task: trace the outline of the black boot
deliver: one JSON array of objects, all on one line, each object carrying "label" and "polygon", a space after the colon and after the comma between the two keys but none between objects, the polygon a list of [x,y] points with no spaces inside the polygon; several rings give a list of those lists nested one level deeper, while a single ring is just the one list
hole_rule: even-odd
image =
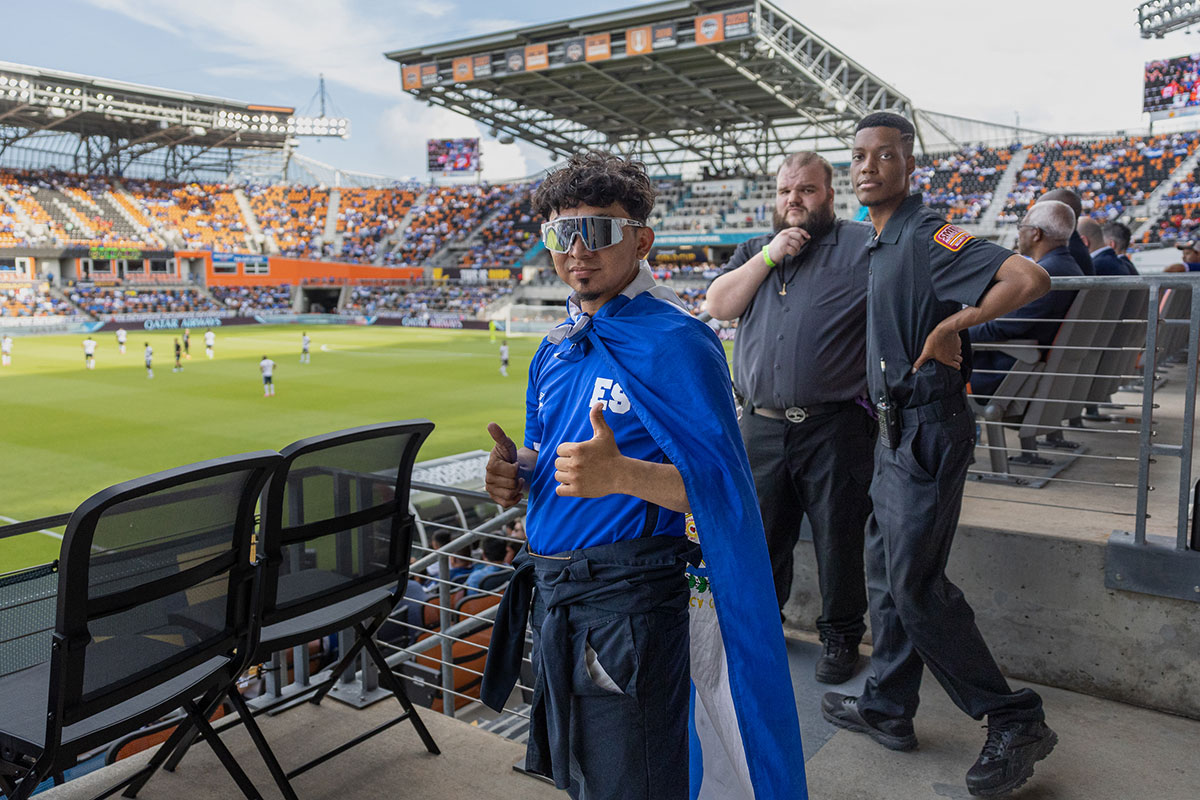
[{"label": "black boot", "polygon": [[987,725],[987,739],[979,757],[966,776],[966,783],[970,794],[980,796],[995,796],[1009,793],[1024,784],[1033,773],[1035,763],[1048,755],[1057,743],[1057,736],[1043,721]]}]

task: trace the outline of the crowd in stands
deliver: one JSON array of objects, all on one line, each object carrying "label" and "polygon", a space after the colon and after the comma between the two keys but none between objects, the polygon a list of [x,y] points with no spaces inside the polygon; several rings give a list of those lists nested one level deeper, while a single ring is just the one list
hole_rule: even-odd
[{"label": "crowd in stands", "polygon": [[1130,207],[1143,203],[1150,194],[1196,147],[1198,132],[1181,132],[1151,137],[1123,137],[1088,141],[1058,140],[1035,146],[1007,198],[998,220],[1002,222],[1016,222],[1038,195],[1051,188],[1069,188],[1080,194],[1084,213],[1103,221],[1115,219]]},{"label": "crowd in stands", "polygon": [[332,243],[325,243],[323,237],[329,205],[329,191],[323,188],[299,186],[263,185],[249,184],[243,188],[263,234],[274,239],[281,253],[286,256],[306,258],[322,258],[332,256]]},{"label": "crowd in stands", "polygon": [[61,316],[73,316],[78,312],[68,302],[31,287],[14,287],[10,288],[0,288],[0,317]]},{"label": "crowd in stands", "polygon": [[995,149],[980,147],[965,147],[955,153],[918,156],[916,169],[912,176],[913,190],[922,192],[926,204],[953,222],[975,222],[989,206],[995,189],[1018,145],[1003,149]]},{"label": "crowd in stands", "polygon": [[223,184],[177,184],[160,181],[128,180],[124,182],[136,208],[153,228],[175,231],[183,246],[190,249],[245,252],[248,247],[245,223],[231,187]]},{"label": "crowd in stands", "polygon": [[355,286],[341,311],[344,314],[360,314],[370,316],[382,312],[398,312],[415,315],[445,313],[479,318],[493,302],[512,293],[513,287],[501,284],[474,284],[451,285],[436,284],[417,286],[405,285],[383,286]]},{"label": "crowd in stands", "polygon": [[485,185],[477,185],[433,188],[429,191],[425,203],[417,209],[403,235],[403,239],[395,249],[385,254],[384,262],[388,264],[421,264],[444,245],[464,239],[490,214],[513,197],[516,187],[511,185]]},{"label": "crowd in stands", "polygon": [[515,194],[479,232],[469,250],[464,253],[460,262],[460,267],[481,267],[510,266],[516,263],[540,237],[540,224],[533,217],[531,198],[535,186],[529,186],[518,190]]},{"label": "crowd in stands", "polygon": [[411,189],[377,189],[343,188],[340,192],[336,229],[342,240],[341,250],[337,255],[338,260],[358,263],[374,261],[380,242],[395,231],[416,200],[416,192]]},{"label": "crowd in stands", "polygon": [[180,313],[217,311],[222,309],[206,296],[194,289],[118,289],[77,286],[70,290],[69,299],[77,306],[87,312],[96,315],[131,313]]},{"label": "crowd in stands", "polygon": [[236,311],[239,316],[250,316],[265,311],[285,312],[292,310],[292,288],[288,283],[278,286],[212,286],[209,291],[214,299],[228,310]]}]

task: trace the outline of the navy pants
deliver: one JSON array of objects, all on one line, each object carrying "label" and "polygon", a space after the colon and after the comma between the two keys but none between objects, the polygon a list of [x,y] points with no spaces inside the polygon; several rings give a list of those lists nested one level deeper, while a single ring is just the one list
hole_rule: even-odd
[{"label": "navy pants", "polygon": [[791,596],[794,567],[793,553],[799,539],[802,518],[807,515],[812,529],[822,610],[815,624],[822,640],[857,645],[863,636],[868,603],[864,577],[864,529],[872,507],[869,494],[877,426],[864,407],[849,403],[844,410],[795,423],[745,413],[739,423],[750,461],[767,540],[778,603],[781,610]]},{"label": "navy pants", "polygon": [[[576,800],[686,800],[689,795],[688,724],[690,683],[688,592],[685,573],[679,570],[679,590],[671,600],[643,613],[621,613],[582,603],[566,607],[573,667],[570,679],[570,797]],[[533,664],[538,664],[546,609],[540,593],[535,596],[531,617],[534,653]]]},{"label": "navy pants", "polygon": [[873,513],[868,524],[866,564],[873,640],[872,671],[858,705],[862,710],[890,718],[912,718],[916,713],[923,669],[926,665],[959,708],[978,721],[986,715],[992,723],[1043,720],[1042,699],[1030,689],[1012,692],[975,624],[974,614],[960,590],[944,574],[960,511],[964,483],[974,447],[974,419],[966,410],[949,414],[931,414],[925,420],[905,420],[898,449],[878,447],[872,487]]}]

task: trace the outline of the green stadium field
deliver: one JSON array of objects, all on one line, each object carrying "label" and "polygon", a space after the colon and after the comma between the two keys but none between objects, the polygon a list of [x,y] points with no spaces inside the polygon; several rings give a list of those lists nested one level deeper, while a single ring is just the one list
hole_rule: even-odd
[{"label": "green stadium field", "polygon": [[[3,399],[3,431],[0,435],[3,470],[0,482],[0,525],[71,511],[89,495],[115,482],[204,459],[259,449],[278,449],[297,439],[359,425],[421,417],[431,419],[437,427],[418,457],[422,460],[475,449],[491,449],[486,424],[497,420],[517,442],[524,431],[523,406],[528,363],[540,340],[534,336],[510,339],[511,358],[508,378],[500,376],[498,346],[486,332],[418,330],[395,327],[322,326],[305,329],[312,338],[311,364],[299,364],[301,328],[294,326],[247,326],[218,328],[214,360],[205,358],[202,329],[191,331],[191,356],[180,373],[172,373],[174,332],[130,331],[126,354],[120,356],[113,333],[97,334],[96,369],[85,370],[81,335],[15,338],[12,366],[0,370],[0,395]],[[56,558],[60,540],[43,532],[0,539],[0,573]],[[277,362],[274,398],[264,398],[258,364],[264,353]],[[148,380],[143,363],[143,344],[148,340],[154,349],[155,378]]]}]

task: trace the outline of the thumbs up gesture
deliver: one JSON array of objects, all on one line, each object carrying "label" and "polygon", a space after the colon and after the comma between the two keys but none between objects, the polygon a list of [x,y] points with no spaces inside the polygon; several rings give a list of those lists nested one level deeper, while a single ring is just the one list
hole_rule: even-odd
[{"label": "thumbs up gesture", "polygon": [[495,423],[489,423],[488,431],[494,441],[485,472],[485,487],[491,499],[503,508],[512,507],[521,501],[525,487],[525,480],[519,476],[518,450],[512,439],[506,435],[501,426]]},{"label": "thumbs up gesture", "polygon": [[620,481],[625,472],[625,460],[618,447],[613,432],[604,419],[602,402],[592,406],[589,416],[593,430],[593,437],[587,441],[561,443],[556,451],[555,478],[560,484],[556,489],[556,495],[570,497],[600,497],[620,491]]}]

